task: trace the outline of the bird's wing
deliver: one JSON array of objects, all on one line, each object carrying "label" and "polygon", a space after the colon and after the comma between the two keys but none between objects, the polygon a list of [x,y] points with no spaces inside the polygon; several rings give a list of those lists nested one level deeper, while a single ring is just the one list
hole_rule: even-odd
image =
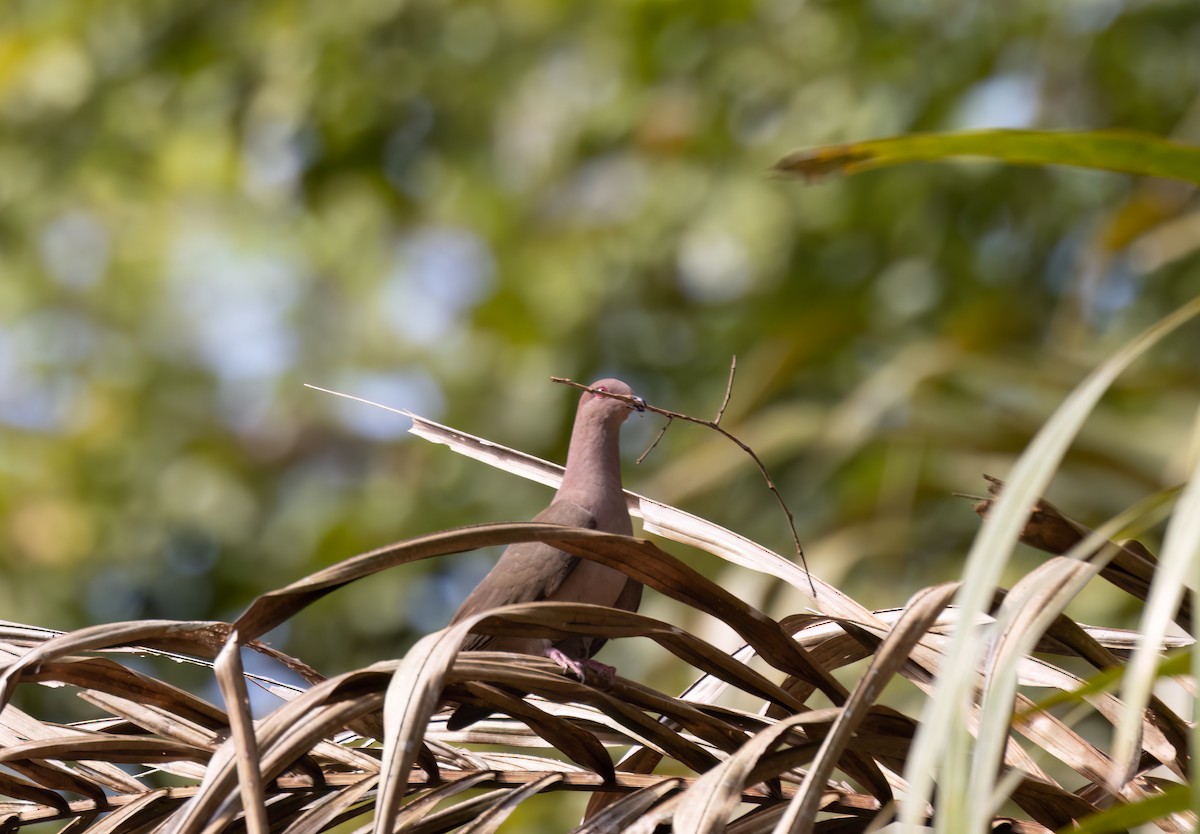
[{"label": "bird's wing", "polygon": [[[537,542],[521,542],[509,546],[493,568],[465,600],[451,620],[452,624],[472,615],[504,605],[540,601],[550,598],[580,561],[580,557],[570,555],[548,544]],[[595,529],[598,523],[592,513],[571,501],[555,501],[535,517],[533,521]],[[496,639],[486,635],[471,634],[464,642],[464,650],[484,650]]]}]

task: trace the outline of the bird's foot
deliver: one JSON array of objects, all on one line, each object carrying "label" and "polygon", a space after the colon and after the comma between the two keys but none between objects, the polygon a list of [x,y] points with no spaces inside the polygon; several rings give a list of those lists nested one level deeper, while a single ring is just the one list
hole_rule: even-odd
[{"label": "bird's foot", "polygon": [[582,682],[586,680],[586,668],[584,662],[579,661],[572,658],[556,647],[551,646],[546,649],[546,657],[556,663],[566,671],[570,672]]},{"label": "bird's foot", "polygon": [[600,680],[603,689],[612,689],[616,682],[616,670],[614,666],[599,662],[592,659],[589,659],[584,662],[584,666],[592,671]]},{"label": "bird's foot", "polygon": [[554,662],[583,682],[587,681],[587,672],[591,671],[600,681],[606,689],[612,688],[615,683],[616,671],[615,667],[601,663],[590,658],[580,661],[570,657],[560,650],[554,647],[549,647],[546,652],[546,657]]}]

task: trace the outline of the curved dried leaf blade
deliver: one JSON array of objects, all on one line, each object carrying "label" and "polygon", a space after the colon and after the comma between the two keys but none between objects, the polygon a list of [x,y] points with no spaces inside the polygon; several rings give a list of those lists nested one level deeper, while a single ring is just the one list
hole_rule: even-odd
[{"label": "curved dried leaf blade", "polygon": [[706,834],[723,830],[733,812],[741,802],[741,792],[746,780],[754,770],[761,757],[771,750],[794,726],[810,720],[809,714],[790,717],[757,733],[742,748],[719,765],[711,769],[692,785],[682,797],[675,813],[673,831],[689,834]]},{"label": "curved dried leaf blade", "polygon": [[1193,800],[1193,790],[1190,785],[1181,784],[1168,788],[1161,794],[1138,802],[1125,805],[1118,805],[1083,819],[1068,828],[1071,834],[1113,834],[1131,829],[1137,826],[1155,822],[1173,814],[1186,812],[1191,808]]},{"label": "curved dried leaf blade", "polygon": [[1005,129],[936,134],[906,135],[854,143],[824,146],[796,152],[780,160],[773,168],[777,172],[811,180],[834,174],[850,174],[886,166],[925,161],[938,161],[961,156],[983,157],[1018,165],[1062,165],[1173,179],[1200,185],[1200,148],[1171,141],[1153,135],[1122,131],[1061,132]]},{"label": "curved dried leaf blade", "polygon": [[683,783],[679,778],[665,778],[654,784],[613,801],[600,811],[587,817],[584,823],[577,827],[571,834],[608,834],[625,830],[648,811],[658,805],[665,798],[678,791]]},{"label": "curved dried leaf blade", "polygon": [[147,794],[104,817],[94,825],[87,827],[88,834],[112,834],[112,832],[137,831],[148,823],[155,821],[168,813],[175,802],[170,796],[168,790],[162,789]]},{"label": "curved dried leaf blade", "polygon": [[161,640],[183,641],[199,648],[211,649],[222,644],[229,629],[228,624],[208,621],[143,620],[93,626],[62,634],[40,644],[6,667],[0,677],[0,705],[7,704],[11,698],[13,689],[27,669],[36,668],[41,664],[74,653],[134,644],[146,641]]},{"label": "curved dried leaf blade", "polygon": [[483,771],[448,782],[424,793],[423,795],[405,805],[397,815],[394,831],[406,831],[411,829],[422,821],[440,802],[491,780],[493,774],[488,771]]},{"label": "curved dried leaf blade", "polygon": [[482,525],[439,532],[403,541],[357,555],[308,576],[285,587],[257,597],[233,625],[244,642],[256,638],[290,618],[310,604],[346,584],[396,566],[428,558],[486,547],[524,542],[550,542],[559,545],[564,537],[587,531],[538,522],[519,522]]},{"label": "curved dried leaf blade", "polygon": [[357,783],[327,796],[299,815],[284,829],[283,834],[318,834],[363,797],[367,792],[375,787],[379,777],[375,774],[364,778]]},{"label": "curved dried leaf blade", "polygon": [[207,761],[210,751],[187,744],[155,738],[139,738],[117,735],[89,735],[83,736],[72,735],[54,739],[32,741],[0,748],[0,762],[34,759],[50,759],[74,761],[89,760],[128,763],[144,763],[162,760],[178,760]]},{"label": "curved dried leaf blade", "polygon": [[64,813],[68,811],[68,802],[58,793],[7,773],[0,772],[0,795],[15,798],[28,802],[51,806]]},{"label": "curved dried leaf blade", "polygon": [[615,773],[610,756],[595,735],[568,721],[558,718],[496,688],[482,683],[468,683],[467,689],[476,694],[486,694],[490,702],[500,710],[523,721],[555,748],[575,762],[598,773],[607,781],[613,780]]},{"label": "curved dried leaf blade", "polygon": [[498,802],[482,814],[470,825],[462,829],[463,834],[493,834],[523,800],[562,780],[561,774],[551,773],[521,788],[510,791]]},{"label": "curved dried leaf blade", "polygon": [[220,653],[215,666],[218,684],[225,699],[230,720],[231,737],[234,742],[242,804],[245,813],[249,834],[267,834],[269,825],[263,803],[265,794],[259,747],[250,710],[249,698],[240,655],[239,636],[235,630]]},{"label": "curved dried leaf blade", "polygon": [[430,717],[437,707],[446,671],[453,662],[467,633],[479,615],[465,619],[456,625],[422,638],[412,648],[396,670],[388,687],[384,705],[385,738],[381,788],[374,830],[379,834],[391,834],[401,801],[407,792],[408,781]]},{"label": "curved dried leaf blade", "polygon": [[815,819],[823,790],[850,738],[892,677],[908,660],[910,652],[951,600],[958,589],[956,582],[918,592],[905,608],[904,614],[876,651],[870,665],[859,681],[823,742],[797,794],[792,800],[788,811],[777,825],[776,832],[805,832]]},{"label": "curved dried leaf blade", "polygon": [[36,671],[31,670],[22,675],[22,680],[33,682],[52,682],[68,684],[118,697],[143,705],[157,708],[197,725],[213,730],[223,730],[229,725],[223,711],[208,702],[182,689],[130,669],[106,658],[89,658],[80,660],[53,661],[40,664]]}]

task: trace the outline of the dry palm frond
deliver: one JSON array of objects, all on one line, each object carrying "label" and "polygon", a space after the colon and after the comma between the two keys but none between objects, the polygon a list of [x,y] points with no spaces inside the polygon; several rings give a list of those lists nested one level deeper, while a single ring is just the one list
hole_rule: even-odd
[{"label": "dry palm frond", "polygon": [[[870,611],[819,580],[816,609],[776,621],[646,540],[543,524],[487,524],[420,537],[354,557],[261,597],[234,623],[145,621],[96,626],[65,634],[28,626],[0,623],[0,795],[6,829],[59,820],[73,833],[241,831],[313,834],[345,823],[387,831],[492,831],[520,805],[551,791],[587,792],[593,797],[579,831],[651,831],[660,823],[682,831],[866,831],[887,821],[906,793],[902,774],[920,726],[881,699],[892,680],[907,678],[912,693],[927,693],[944,664],[948,635],[966,629],[998,644],[1028,625],[996,606],[993,618],[963,623],[950,605],[955,586],[926,588],[900,610]],[[409,562],[479,547],[536,539],[625,571],[653,589],[728,625],[746,644],[735,653],[724,652],[681,627],[639,614],[580,604],[538,603],[496,609],[427,636],[403,658],[324,678],[301,661],[258,644],[255,639],[340,587]],[[993,815],[1017,831],[1044,831],[1070,825],[1107,807],[1163,795],[1170,787],[1148,773],[1158,766],[1182,779],[1189,765],[1186,725],[1158,700],[1145,712],[1135,774],[1114,786],[1115,763],[1106,751],[1034,701],[1032,690],[1071,692],[1085,683],[1047,658],[1075,657],[1100,670],[1119,666],[1135,641],[1129,633],[1081,626],[1060,614],[1033,639],[1036,656],[1020,657],[1014,717],[997,776],[1024,817]],[[574,680],[544,658],[458,650],[467,631],[559,638],[578,631],[615,640],[650,640],[694,670],[695,682],[679,696],[618,676],[610,687]],[[656,526],[740,564],[773,573],[803,589],[809,578],[793,563],[710,523],[634,496],[639,511]],[[10,701],[20,686],[67,686],[104,717],[69,727],[20,711]],[[221,708],[145,671],[144,656],[185,659],[211,667],[227,702]],[[266,653],[308,681],[300,690],[243,673],[242,648]],[[446,728],[447,702],[486,706],[494,716],[462,731]],[[1079,700],[1089,717],[1113,726],[1122,713],[1116,696],[1093,691]],[[1148,583],[1155,563],[1142,547],[1102,544],[1109,552],[1132,554],[1124,572]],[[279,706],[254,719],[245,694],[251,683],[283,695]],[[1030,537],[1047,517],[1076,536],[1063,547],[1072,548],[1090,532],[1045,506],[1031,523]],[[717,703],[730,690],[760,706],[752,712]],[[850,688],[833,673],[866,659]],[[1047,564],[1059,579],[1077,574],[1086,561],[1071,570]],[[986,692],[989,681],[980,671],[975,689]],[[1047,573],[1038,587],[1062,586]],[[1036,605],[1020,587],[1012,597]]]}]

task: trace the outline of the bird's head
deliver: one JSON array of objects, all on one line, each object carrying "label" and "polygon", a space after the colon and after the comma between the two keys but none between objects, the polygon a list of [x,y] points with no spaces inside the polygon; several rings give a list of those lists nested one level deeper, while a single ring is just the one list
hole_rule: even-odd
[{"label": "bird's head", "polygon": [[636,396],[627,384],[619,380],[610,378],[597,381],[588,386],[592,390],[583,394],[581,404],[587,404],[592,408],[601,409],[604,413],[622,421],[633,411],[645,411],[645,401]]}]

